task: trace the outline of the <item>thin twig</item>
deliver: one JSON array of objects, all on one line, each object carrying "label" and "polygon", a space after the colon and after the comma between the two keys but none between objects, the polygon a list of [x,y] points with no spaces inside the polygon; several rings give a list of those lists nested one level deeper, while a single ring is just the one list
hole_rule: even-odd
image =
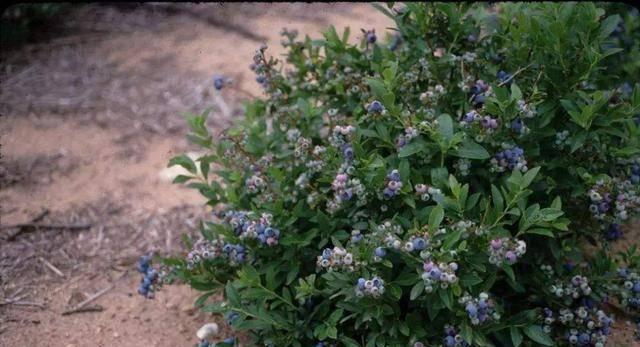
[{"label": "thin twig", "polygon": [[37,223],[31,222],[29,223],[23,223],[11,225],[0,225],[0,230],[7,229],[18,229],[18,231],[11,235],[6,238],[7,241],[11,241],[15,240],[18,236],[28,231],[43,229],[59,229],[80,230],[87,229],[91,228],[92,224],[53,224]]},{"label": "thin twig", "polygon": [[10,225],[0,225],[0,229],[30,228],[51,229],[86,229],[91,228],[92,224],[58,224],[36,223],[31,222],[29,223],[22,223]]},{"label": "thin twig", "polygon": [[66,311],[61,314],[64,315],[69,315],[77,313],[88,312],[99,312],[104,310],[103,306],[97,305],[91,305],[93,306],[89,306],[75,309]]},{"label": "thin twig", "polygon": [[82,309],[88,304],[99,298],[110,290],[115,286],[115,283],[112,283],[112,284],[92,295],[88,298],[77,305],[73,308],[66,310],[61,314],[63,315],[67,315],[72,314],[78,312],[83,312]]},{"label": "thin twig", "polygon": [[87,311],[82,309],[88,304],[99,298],[110,290],[114,288],[117,281],[123,278],[129,271],[125,271],[122,275],[111,284],[105,288],[96,293],[80,303],[73,308],[72,308],[63,312],[62,311],[62,315],[68,315],[79,312],[85,312]]},{"label": "thin twig", "polygon": [[42,257],[39,257],[39,260],[48,268],[59,276],[64,278],[65,277],[64,273],[52,264]]},{"label": "thin twig", "polygon": [[498,83],[498,87],[501,87],[510,82],[515,76],[519,74],[533,65],[533,63],[532,63],[527,66],[518,70],[508,78],[504,81],[499,84]]},{"label": "thin twig", "polygon": [[44,304],[35,302],[25,301],[11,301],[2,303],[3,305],[7,305],[26,306],[33,306],[38,307],[42,309],[46,309],[45,308]]}]

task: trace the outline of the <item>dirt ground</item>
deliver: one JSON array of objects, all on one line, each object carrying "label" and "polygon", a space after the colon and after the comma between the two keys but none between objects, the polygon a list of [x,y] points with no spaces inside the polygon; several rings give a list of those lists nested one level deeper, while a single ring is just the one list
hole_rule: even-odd
[{"label": "dirt ground", "polygon": [[[265,41],[276,58],[282,53],[279,33],[284,26],[320,39],[320,31],[332,23],[339,29],[351,25],[353,41],[359,39],[361,28],[374,28],[382,34],[391,21],[366,4],[205,4],[184,6],[148,5],[138,8],[91,5],[74,8],[56,30],[51,39],[23,47],[17,51],[2,52],[0,99],[0,132],[2,160],[0,164],[0,226],[28,223],[40,216],[36,223],[77,227],[58,229],[9,228],[0,230],[0,346],[121,346],[193,346],[197,341],[194,333],[204,323],[221,320],[193,309],[196,292],[182,285],[164,287],[152,301],[136,294],[140,278],[133,265],[140,254],[152,250],[168,255],[182,252],[179,235],[195,233],[197,220],[208,216],[198,193],[170,183],[172,172],[164,169],[172,155],[194,149],[185,141],[186,129],[182,114],[213,107],[211,126],[218,131],[241,113],[239,100],[262,93],[249,68],[254,51]],[[109,287],[105,294],[87,306],[102,310],[61,316],[65,309]],[[212,74],[223,74],[234,79],[234,87],[215,95],[212,85]],[[232,334],[225,329],[222,338]]]},{"label": "dirt ground", "polygon": [[[139,8],[87,5],[72,9],[51,39],[2,54],[0,70],[0,153],[0,226],[32,222],[68,228],[10,228],[0,230],[0,346],[70,347],[95,346],[193,346],[196,342],[195,331],[204,323],[221,320],[193,309],[197,293],[182,284],[163,288],[152,301],[136,294],[139,275],[133,266],[139,255],[151,250],[165,254],[181,254],[180,234],[195,234],[197,221],[211,213],[203,207],[204,199],[193,191],[169,183],[172,172],[165,169],[167,161],[175,154],[196,149],[185,141],[184,111],[197,112],[212,106],[211,126],[218,131],[241,113],[239,100],[260,94],[260,88],[248,67],[256,47],[267,41],[270,53],[277,57],[282,53],[279,32],[284,26],[320,39],[320,31],[333,23],[339,30],[350,25],[353,42],[361,37],[360,28],[375,28],[380,37],[393,23],[367,4],[209,4],[173,6],[146,4]],[[94,311],[61,315],[69,307],[104,289],[106,293],[90,304]],[[234,86],[217,95],[212,88],[212,74],[223,74],[234,79]],[[618,345],[629,346],[634,343],[625,337]],[[223,327],[223,338],[232,334]]]}]

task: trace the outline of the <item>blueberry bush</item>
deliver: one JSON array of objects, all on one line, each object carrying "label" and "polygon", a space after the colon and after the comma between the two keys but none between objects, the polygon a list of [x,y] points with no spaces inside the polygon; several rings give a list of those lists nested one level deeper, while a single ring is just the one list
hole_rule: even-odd
[{"label": "blueberry bush", "polygon": [[[349,28],[339,33],[331,26],[320,40],[299,39],[295,31],[283,30],[286,61],[271,57],[265,44],[256,51],[251,67],[265,95],[245,103],[244,119],[214,140],[206,128],[206,113],[189,116],[190,139],[208,152],[195,161],[182,154],[170,160],[191,172],[174,180],[201,191],[216,215],[201,223],[201,239],[185,241],[190,250],[184,257],[163,259],[166,270],[157,271],[143,258],[141,293],[148,296],[161,281],[177,277],[205,294],[196,302],[204,311],[222,314],[233,329],[245,331],[255,346],[606,346],[615,315],[624,320],[637,318],[640,306],[640,260],[634,244],[616,244],[640,210],[640,23],[637,10],[622,5],[586,3],[521,3],[479,4],[451,3],[374,5],[397,24],[385,41],[374,30],[363,30],[360,44],[349,44]],[[216,75],[215,90],[228,87],[227,79]],[[223,289],[224,301],[211,303],[210,296]]]}]

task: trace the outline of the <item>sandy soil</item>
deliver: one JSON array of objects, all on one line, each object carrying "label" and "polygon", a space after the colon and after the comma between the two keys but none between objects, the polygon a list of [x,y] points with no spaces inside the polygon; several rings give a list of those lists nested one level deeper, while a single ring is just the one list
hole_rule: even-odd
[{"label": "sandy soil", "polygon": [[[0,225],[29,222],[38,215],[42,224],[91,225],[86,229],[0,229],[0,346],[189,346],[196,343],[195,331],[204,323],[220,319],[194,310],[193,303],[199,294],[182,285],[164,287],[152,301],[136,294],[139,277],[133,266],[139,254],[151,250],[168,254],[181,252],[180,234],[195,234],[197,220],[208,216],[201,197],[195,192],[169,183],[163,175],[167,161],[175,154],[194,149],[183,139],[186,132],[182,112],[200,112],[206,107],[213,107],[211,126],[218,131],[241,113],[238,100],[261,93],[248,66],[255,50],[265,40],[272,55],[281,54],[279,31],[285,26],[316,38],[331,23],[339,29],[350,24],[353,40],[359,40],[360,28],[374,28],[381,34],[391,21],[366,4],[309,4],[213,4],[191,5],[169,13],[159,5],[135,9],[90,5],[74,9],[65,20],[60,34],[49,41],[29,45],[17,51],[2,53],[0,100],[0,139],[2,158],[0,165]],[[99,305],[102,311],[60,315],[70,305],[106,288],[112,288],[88,306]],[[234,87],[216,96],[210,83],[213,73],[224,74],[234,79]],[[224,328],[222,336],[231,334]]]}]

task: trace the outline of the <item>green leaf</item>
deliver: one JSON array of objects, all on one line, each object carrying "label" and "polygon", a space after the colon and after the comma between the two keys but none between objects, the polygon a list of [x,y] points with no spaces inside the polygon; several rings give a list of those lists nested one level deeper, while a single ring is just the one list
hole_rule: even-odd
[{"label": "green leaf", "polygon": [[524,175],[523,178],[521,185],[522,188],[525,188],[529,186],[535,178],[537,174],[540,170],[540,167],[536,167],[527,171]]},{"label": "green leaf", "polygon": [[169,163],[167,167],[171,167],[177,165],[181,166],[194,175],[197,174],[197,169],[196,165],[192,159],[186,155],[185,154],[181,154],[170,159]]},{"label": "green leaf", "polygon": [[446,307],[450,310],[452,310],[452,305],[450,295],[448,290],[446,290],[440,289],[442,290],[438,290],[438,293],[440,298]]},{"label": "green leaf", "polygon": [[236,307],[240,306],[240,300],[239,295],[236,289],[232,283],[233,282],[228,282],[225,288],[225,293],[226,298],[232,306]]},{"label": "green leaf", "polygon": [[533,229],[527,230],[526,234],[534,234],[546,236],[551,238],[555,238],[555,237],[552,231],[548,229],[540,228],[535,228]]},{"label": "green leaf", "polygon": [[615,29],[622,18],[617,14],[614,15],[610,16],[603,20],[600,26],[598,37],[601,40],[608,38]]},{"label": "green leaf", "polygon": [[375,97],[379,99],[382,99],[383,97],[387,92],[384,82],[379,79],[371,78],[366,78],[365,81],[370,88],[373,95]]},{"label": "green leaf", "polygon": [[446,139],[449,140],[453,137],[453,125],[452,118],[447,114],[442,114],[437,118],[438,124],[439,133]]},{"label": "green leaf", "polygon": [[491,186],[492,198],[494,206],[497,211],[503,211],[504,209],[504,200],[499,190],[492,184]]},{"label": "green leaf", "polygon": [[515,274],[511,266],[507,265],[503,265],[502,268],[511,280],[515,282]]},{"label": "green leaf", "polygon": [[439,204],[432,209],[430,214],[429,217],[429,230],[434,231],[439,227],[441,223],[444,218],[444,210]]},{"label": "green leaf", "polygon": [[416,142],[411,142],[403,147],[399,152],[398,155],[399,158],[407,157],[420,152],[423,151],[424,147],[424,143]]},{"label": "green leaf", "polygon": [[490,158],[491,156],[487,150],[482,146],[475,142],[470,140],[462,142],[459,148],[453,154],[457,156],[462,158],[482,160]]},{"label": "green leaf", "polygon": [[520,89],[516,84],[517,83],[512,83],[511,86],[511,96],[512,100],[521,100],[522,98],[522,93]]},{"label": "green leaf", "polygon": [[554,344],[552,340],[543,330],[539,325],[529,325],[524,328],[524,333],[532,340],[540,344],[547,346],[553,346]]},{"label": "green leaf", "polygon": [[516,327],[510,327],[510,332],[511,340],[514,346],[515,347],[519,347],[522,342],[523,338],[522,334],[518,328]]},{"label": "green leaf", "polygon": [[177,175],[174,179],[172,183],[177,184],[179,184],[187,182],[187,181],[196,178],[192,176],[181,175]]},{"label": "green leaf", "polygon": [[412,288],[410,294],[410,300],[414,300],[419,296],[421,295],[425,288],[424,281],[418,281]]},{"label": "green leaf", "polygon": [[473,341],[473,331],[471,327],[466,323],[463,323],[461,326],[461,330],[460,330],[462,338],[463,338],[465,342],[470,343],[474,342]]}]

